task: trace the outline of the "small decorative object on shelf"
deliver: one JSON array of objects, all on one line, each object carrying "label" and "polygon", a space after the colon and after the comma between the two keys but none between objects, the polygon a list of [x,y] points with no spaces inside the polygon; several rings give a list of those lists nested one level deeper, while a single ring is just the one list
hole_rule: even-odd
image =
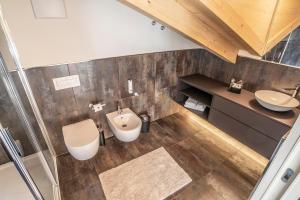
[{"label": "small decorative object on shelf", "polygon": [[240,80],[236,82],[237,81],[233,78],[232,78],[228,89],[229,91],[235,93],[240,94],[243,87],[243,82],[244,81]]}]

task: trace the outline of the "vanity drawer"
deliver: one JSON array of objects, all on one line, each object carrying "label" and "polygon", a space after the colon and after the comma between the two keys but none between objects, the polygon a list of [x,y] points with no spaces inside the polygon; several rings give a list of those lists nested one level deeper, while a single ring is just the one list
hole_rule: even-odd
[{"label": "vanity drawer", "polygon": [[250,127],[272,138],[277,141],[279,141],[284,134],[290,129],[289,127],[282,124],[266,117],[260,114],[248,109],[233,102],[229,101],[224,98],[218,96],[214,96],[212,107],[226,114]]},{"label": "vanity drawer", "polygon": [[238,140],[242,143],[248,146],[252,149],[264,156],[268,158],[270,158],[272,154],[276,147],[277,143],[276,141],[249,127],[243,124],[227,115],[212,108],[210,111],[209,117],[208,121],[220,129]]}]

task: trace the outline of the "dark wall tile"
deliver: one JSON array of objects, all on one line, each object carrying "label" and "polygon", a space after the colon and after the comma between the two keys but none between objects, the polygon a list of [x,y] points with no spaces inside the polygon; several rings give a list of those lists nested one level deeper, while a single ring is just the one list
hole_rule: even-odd
[{"label": "dark wall tile", "polygon": [[[207,51],[203,52],[203,62],[200,64],[202,64],[198,72],[208,77],[224,82],[228,82],[233,74],[234,70],[232,69],[236,66],[232,65],[230,65],[230,63],[225,62],[221,59]],[[227,66],[225,69],[224,65],[227,64]]]},{"label": "dark wall tile", "polygon": [[41,130],[38,124],[31,106],[24,89],[22,85],[21,81],[17,72],[12,72],[11,74],[15,85],[20,97],[26,113],[33,129],[35,133],[36,138],[42,150],[44,150],[48,149],[46,142],[44,138]]},{"label": "dark wall tile", "polygon": [[88,106],[91,103],[106,102],[113,102],[117,101],[120,97],[119,93],[119,82],[118,69],[114,58],[110,59],[98,60],[80,63],[74,64],[69,64],[70,75],[79,75],[81,86],[73,88],[75,100],[76,100],[76,108],[79,113],[83,113],[89,115],[93,115],[94,118],[97,118]]},{"label": "dark wall tile", "polygon": [[158,53],[154,55],[155,63],[156,76],[155,77],[155,86],[156,90],[172,86],[175,86],[177,82],[177,75],[176,71],[177,61],[177,54],[179,54],[175,51],[171,52],[168,52]]},{"label": "dark wall tile", "polygon": [[[159,119],[177,112],[182,108],[172,100],[178,96],[176,86],[178,77],[196,73],[200,73],[223,82],[229,83],[232,77],[245,80],[245,88],[251,91],[259,89],[270,89],[293,86],[298,81],[297,77],[300,77],[300,70],[298,69],[276,64],[245,58],[238,58],[237,63],[233,64],[225,62],[212,54],[204,50],[197,49],[195,50],[188,50],[158,53],[111,58],[95,60],[86,62],[48,67],[43,67],[26,70],[30,83],[47,127],[56,152],[58,155],[68,152],[63,141],[62,130],[62,126],[88,118],[92,119],[103,128],[107,137],[112,134],[108,126],[105,114],[117,110],[117,101],[120,102],[123,108],[129,107],[137,113],[146,112],[150,115],[152,120]],[[52,79],[58,77],[65,76],[79,74],[81,86],[71,89],[55,91]],[[88,108],[88,103],[97,103],[101,102],[106,104],[103,111],[95,113]],[[134,96],[128,93],[127,82],[128,79],[132,79],[134,90],[140,95]]]},{"label": "dark wall tile", "polygon": [[[51,67],[35,68],[27,71],[33,91],[37,100],[52,141],[57,154],[60,155],[67,152],[66,148],[63,141],[62,126],[88,118],[92,119],[104,129],[107,136],[112,134],[108,126],[105,114],[117,110],[117,101],[121,102],[122,108],[129,107],[137,113],[148,112],[153,120],[155,117],[155,79],[156,75],[154,54],[147,54],[143,55],[139,55],[115,58],[101,59],[92,61]],[[55,91],[52,80],[53,78],[75,74],[79,75],[81,86],[70,89]],[[103,111],[95,113],[88,108],[89,103],[97,103],[101,102],[106,104]],[[128,93],[127,82],[128,78],[133,80],[134,92],[138,92],[138,97]],[[173,72],[175,75],[177,65],[173,64]],[[41,77],[35,81],[35,77]]]},{"label": "dark wall tile", "polygon": [[[27,136],[24,128],[19,118],[16,110],[5,88],[4,84],[0,78],[0,122],[3,128],[9,128],[10,131],[14,140],[18,140],[20,141],[26,156],[31,154],[35,152]],[[3,164],[9,161],[5,151],[4,151],[2,147],[0,149],[0,164]]]},{"label": "dark wall tile", "polygon": [[109,59],[104,59],[74,64],[69,64],[70,75],[74,75],[78,74],[80,78],[81,86],[79,87],[73,88],[76,100],[78,100],[82,97],[87,95],[88,97],[92,94],[91,99],[97,101],[103,101],[111,99],[116,100],[120,98],[119,91],[119,82],[118,69],[115,58]]},{"label": "dark wall tile", "polygon": [[57,65],[59,66],[43,67],[30,69],[26,71],[32,90],[35,97],[42,113],[44,119],[53,119],[57,115],[63,114],[72,111],[76,104],[76,103],[72,89],[68,89],[60,90],[56,91],[53,83],[52,79],[69,75],[69,70],[67,65]]},{"label": "dark wall tile", "polygon": [[179,106],[173,99],[174,93],[173,95],[174,87],[168,87],[170,88],[165,88],[157,90],[155,94],[155,120],[168,116],[177,112],[179,112]]},{"label": "dark wall tile", "polygon": [[63,142],[62,131],[62,126],[67,125],[71,121],[78,121],[80,114],[77,110],[77,105],[73,90],[72,88],[61,90],[55,90],[52,78],[57,78],[70,75],[68,65],[59,65],[57,66],[45,67],[33,68],[25,71],[27,76],[34,95],[41,112],[42,116],[44,120],[51,140],[57,155],[67,152],[65,146],[61,144]]},{"label": "dark wall tile", "polygon": [[128,93],[128,81],[129,79],[133,80],[133,86],[134,92],[137,92],[139,94],[147,93],[149,94],[154,92],[155,81],[154,54],[146,54],[144,55],[140,55],[128,56],[116,58],[117,65],[119,70],[119,86],[120,90],[121,98],[132,96],[133,95]]},{"label": "dark wall tile", "polygon": [[[150,94],[145,93],[144,93],[137,96],[133,96],[121,99],[121,105],[123,108],[127,108],[127,107],[133,110],[134,112],[139,113],[143,113],[147,112],[153,120],[156,114],[157,113],[154,113],[154,100],[153,96],[150,96]],[[154,93],[151,94],[152,95],[154,95]]]},{"label": "dark wall tile", "polygon": [[[293,87],[299,82],[300,72],[299,68],[258,60],[242,57],[238,57],[236,64],[229,63],[222,60],[209,52],[205,52],[203,57],[203,61],[199,71],[202,74],[226,83],[229,83],[231,78],[242,79],[245,83],[244,88],[250,91],[255,92],[256,90],[265,89],[280,90],[287,87]],[[297,98],[300,99],[299,95]]]},{"label": "dark wall tile", "polygon": [[194,74],[199,72],[199,66],[200,68],[202,61],[203,63],[202,55],[204,51],[200,49],[192,49],[194,50],[182,51],[178,51],[177,54],[177,65],[176,69],[177,75],[178,77],[187,75]]}]

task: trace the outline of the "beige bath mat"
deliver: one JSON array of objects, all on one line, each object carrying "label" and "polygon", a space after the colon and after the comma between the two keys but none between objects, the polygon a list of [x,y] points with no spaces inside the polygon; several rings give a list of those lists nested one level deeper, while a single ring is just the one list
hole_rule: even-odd
[{"label": "beige bath mat", "polygon": [[100,174],[99,177],[107,200],[158,200],[163,199],[174,193],[192,181],[188,174],[179,166],[163,147],[155,150],[142,156],[123,164],[117,167]]}]

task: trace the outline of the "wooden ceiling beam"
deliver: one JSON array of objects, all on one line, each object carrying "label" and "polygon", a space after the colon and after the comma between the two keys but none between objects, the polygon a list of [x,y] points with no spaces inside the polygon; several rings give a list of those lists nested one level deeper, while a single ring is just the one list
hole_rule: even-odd
[{"label": "wooden ceiling beam", "polygon": [[230,62],[235,63],[239,48],[231,41],[226,38],[222,33],[218,32],[208,23],[206,18],[201,18],[197,17],[174,0],[119,0],[123,3],[153,18],[154,18],[162,23],[167,25],[188,38],[206,48],[213,53]]},{"label": "wooden ceiling beam", "polygon": [[269,31],[267,39],[265,48],[264,53],[266,53],[272,49],[275,46],[290,33],[299,26],[300,26],[300,14],[299,10],[300,6],[300,1],[298,0],[278,0],[277,6],[274,12],[272,20],[270,24]]},{"label": "wooden ceiling beam", "polygon": [[284,27],[270,38],[268,40],[265,47],[264,53],[266,53],[272,49],[274,47],[287,36],[294,30],[298,27],[300,26],[300,15],[298,18],[292,21],[287,25]]},{"label": "wooden ceiling beam", "polygon": [[254,0],[250,2],[247,0],[118,0],[121,2],[173,29],[193,41],[227,61],[235,63],[239,50],[245,50],[252,54],[262,56],[272,48],[292,31],[300,25],[300,0]]},{"label": "wooden ceiling beam", "polygon": [[223,23],[223,27],[226,26],[230,29],[233,34],[235,34],[238,41],[248,48],[249,48],[254,52],[259,55],[263,55],[264,47],[264,42],[257,36],[255,32],[240,15],[236,13],[236,12],[226,1],[222,0],[176,0],[194,14],[206,12],[208,17],[213,18],[215,17]]}]

